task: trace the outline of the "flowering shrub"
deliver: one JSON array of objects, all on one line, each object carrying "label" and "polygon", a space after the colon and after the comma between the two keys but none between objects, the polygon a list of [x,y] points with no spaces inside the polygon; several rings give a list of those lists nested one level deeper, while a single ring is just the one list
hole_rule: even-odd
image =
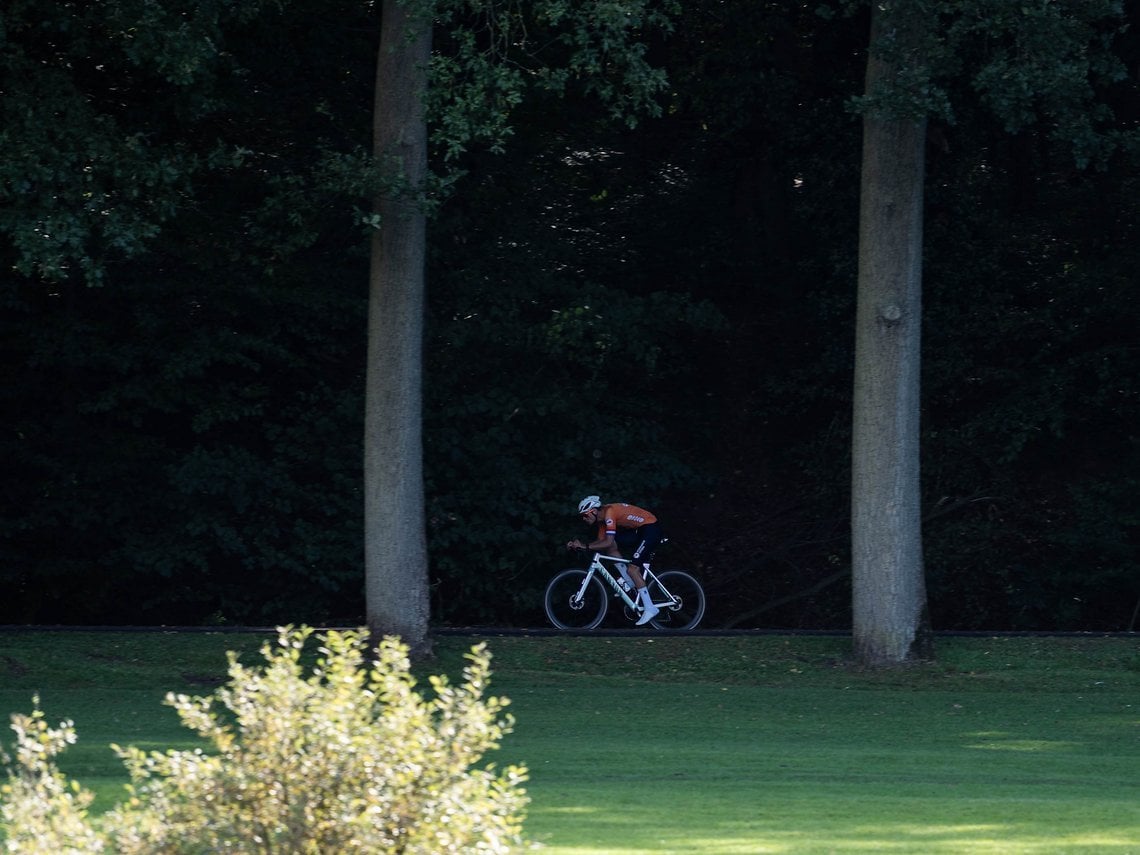
[{"label": "flowering shrub", "polygon": [[311,629],[281,629],[276,649],[264,645],[265,666],[247,669],[230,653],[229,682],[209,697],[166,696],[184,724],[209,741],[214,750],[151,752],[114,746],[131,776],[130,797],[93,828],[84,811],[91,797],[62,778],[52,759],[75,737],[69,721],[56,730],[47,727],[38,708],[31,716],[12,716],[17,736],[17,763],[11,768],[2,806],[9,853],[64,853],[390,853],[505,852],[522,843],[525,768],[474,767],[509,732],[514,720],[503,712],[505,698],[484,698],[491,658],[482,644],[471,650],[462,685],[452,687],[445,677],[431,677],[432,698],[421,697],[410,674],[406,647],[396,639],[384,639],[366,663],[366,632],[327,632],[313,673],[305,675],[300,658]]},{"label": "flowering shrub", "polygon": [[87,821],[87,809],[93,796],[73,782],[68,782],[55,766],[53,758],[76,740],[73,723],[65,720],[57,730],[48,727],[36,697],[32,715],[12,714],[12,726],[17,736],[15,761],[3,754],[3,759],[9,766],[9,781],[3,788],[3,800],[0,813],[6,835],[5,851],[33,855],[68,855],[104,851],[103,842]]}]

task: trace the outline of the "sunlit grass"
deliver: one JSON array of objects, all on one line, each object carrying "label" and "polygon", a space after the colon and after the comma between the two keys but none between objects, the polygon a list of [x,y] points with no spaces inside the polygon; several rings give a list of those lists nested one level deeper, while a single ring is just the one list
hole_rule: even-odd
[{"label": "sunlit grass", "polygon": [[[531,768],[528,834],[548,855],[827,853],[968,853],[1140,855],[1140,647],[1134,639],[941,639],[936,664],[864,673],[846,661],[850,640],[835,637],[623,638],[490,638],[495,670],[490,691],[508,696],[518,725],[492,760],[499,765],[522,760]],[[50,718],[74,717],[81,742],[65,755],[66,771],[97,791],[99,811],[121,798],[126,778],[108,743],[185,748],[194,741],[160,700],[168,689],[207,694],[225,674],[224,650],[240,647],[247,662],[263,639],[249,636],[44,634],[0,636],[0,711],[29,710],[32,692],[39,691]],[[420,670],[457,674],[473,637],[437,639],[438,658]]]},{"label": "sunlit grass", "polygon": [[860,672],[847,662],[848,639],[761,637],[740,639],[497,639],[497,690],[511,697],[520,723],[504,752],[532,765],[530,832],[551,855],[648,853],[881,852],[932,853],[1140,853],[1140,698],[1140,651],[1129,640],[955,639],[942,642],[938,664],[880,672]]}]

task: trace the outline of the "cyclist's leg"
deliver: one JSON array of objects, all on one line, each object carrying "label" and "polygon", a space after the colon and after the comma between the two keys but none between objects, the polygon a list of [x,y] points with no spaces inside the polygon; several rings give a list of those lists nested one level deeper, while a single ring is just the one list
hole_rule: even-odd
[{"label": "cyclist's leg", "polygon": [[631,572],[636,572],[636,577],[642,580],[637,587],[641,587],[647,581],[643,568],[649,568],[654,558],[657,549],[663,538],[664,534],[659,523],[652,523],[637,529],[638,543],[632,554],[631,563]]},{"label": "cyclist's leg", "polygon": [[[634,581],[628,571],[628,565],[623,561],[619,562],[607,563],[605,568],[612,573],[615,569],[625,583],[627,591],[635,588]],[[619,546],[618,537],[615,537],[614,543],[607,549],[602,554],[619,559],[623,559],[623,553]]]},{"label": "cyclist's leg", "polygon": [[661,538],[660,527],[656,522],[636,529],[637,544],[633,552],[630,565],[630,574],[634,579],[637,590],[637,597],[642,607],[642,615],[636,624],[643,625],[656,616],[659,610],[654,604],[647,587],[647,580],[642,570],[643,566],[650,561]]},{"label": "cyclist's leg", "polygon": [[[627,530],[619,530],[614,537],[614,545],[610,554],[620,557],[629,554],[631,550],[636,551],[640,546],[641,540],[638,529],[631,529]],[[633,584],[636,589],[644,585],[643,579],[632,560],[627,563],[617,565],[625,578]]]}]

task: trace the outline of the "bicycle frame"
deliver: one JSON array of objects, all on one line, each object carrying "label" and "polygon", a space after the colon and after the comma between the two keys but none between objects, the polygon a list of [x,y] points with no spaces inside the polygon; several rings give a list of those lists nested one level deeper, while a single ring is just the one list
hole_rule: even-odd
[{"label": "bicycle frame", "polygon": [[[599,575],[614,591],[616,595],[622,599],[627,607],[635,613],[642,611],[642,606],[631,597],[618,581],[621,572],[613,573],[605,566],[605,562],[611,562],[615,565],[620,564],[630,564],[629,560],[623,557],[610,556],[595,552],[589,568],[575,599],[580,600],[584,595],[595,574]],[[652,571],[641,568],[643,578],[647,585],[655,581],[660,589],[670,598],[666,602],[655,603],[659,608],[673,606],[672,596],[661,584]]]}]

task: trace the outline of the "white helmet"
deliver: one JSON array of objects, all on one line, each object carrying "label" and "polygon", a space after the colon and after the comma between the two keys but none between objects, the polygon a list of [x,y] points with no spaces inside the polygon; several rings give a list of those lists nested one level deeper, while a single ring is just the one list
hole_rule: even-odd
[{"label": "white helmet", "polygon": [[590,510],[600,507],[602,503],[599,496],[594,495],[585,497],[578,505],[578,515],[585,513]]}]

